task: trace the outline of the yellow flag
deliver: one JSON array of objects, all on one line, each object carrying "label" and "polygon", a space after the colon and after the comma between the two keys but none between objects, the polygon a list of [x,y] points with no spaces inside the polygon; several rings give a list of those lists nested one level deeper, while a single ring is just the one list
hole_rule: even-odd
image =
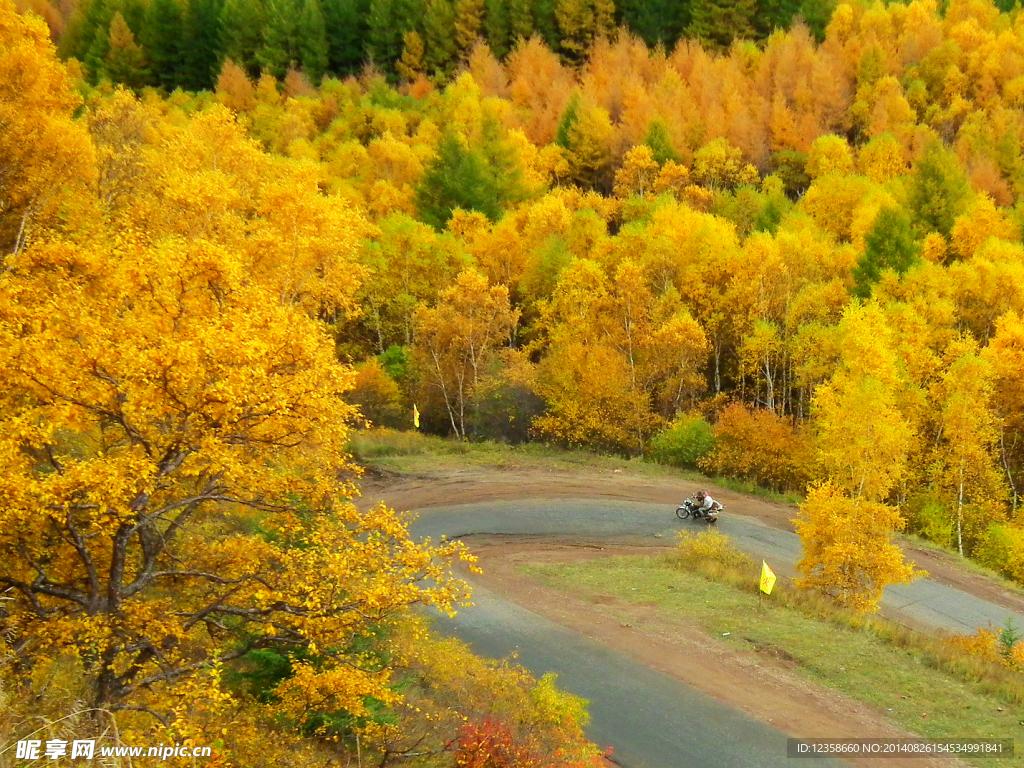
[{"label": "yellow flag", "polygon": [[420,424],[420,415],[417,407],[414,402],[413,411],[413,419],[415,428],[419,430]]},{"label": "yellow flag", "polygon": [[762,592],[770,595],[777,579],[776,575],[774,573],[764,560],[762,562],[762,570],[760,580],[760,588]]}]

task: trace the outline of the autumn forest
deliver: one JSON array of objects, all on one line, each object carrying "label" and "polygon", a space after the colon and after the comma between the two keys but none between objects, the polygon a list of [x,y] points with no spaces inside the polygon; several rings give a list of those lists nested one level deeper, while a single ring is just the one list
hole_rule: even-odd
[{"label": "autumn forest", "polygon": [[806,540],[805,583],[861,611],[874,608],[883,583],[910,577],[897,562],[866,593],[830,568],[829,532],[843,526],[913,533],[1024,583],[1024,148],[1024,11],[987,0],[860,1],[440,0],[0,0],[0,701],[16,722],[78,702],[66,728],[85,735],[171,733],[179,742],[221,732],[219,765],[314,766],[341,752],[370,749],[378,766],[600,766],[600,753],[583,739],[584,703],[516,667],[479,660],[457,642],[434,637],[412,605],[450,612],[467,603],[468,589],[451,568],[474,557],[460,542],[414,542],[404,517],[383,506],[360,511],[349,439],[356,428],[413,429],[460,441],[544,442],[661,462],[806,495],[798,528]]}]

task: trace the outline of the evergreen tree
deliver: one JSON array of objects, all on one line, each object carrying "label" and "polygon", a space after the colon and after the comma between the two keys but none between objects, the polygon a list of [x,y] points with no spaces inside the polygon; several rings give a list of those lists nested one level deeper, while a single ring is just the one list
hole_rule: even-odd
[{"label": "evergreen tree", "polygon": [[514,48],[520,40],[528,40],[534,32],[534,26],[531,0],[507,0],[510,46]]},{"label": "evergreen tree", "polygon": [[67,28],[60,41],[58,50],[63,58],[74,58],[84,64],[97,36],[107,37],[114,13],[107,0],[85,0],[77,8],[69,20]]},{"label": "evergreen tree", "polygon": [[485,0],[486,16],[485,27],[487,40],[493,54],[499,58],[504,58],[510,50],[512,40],[509,16],[509,9],[507,0]]},{"label": "evergreen tree", "polygon": [[374,64],[391,73],[402,52],[403,44],[404,24],[409,22],[400,18],[398,0],[370,0],[368,15],[368,52]]},{"label": "evergreen tree", "polygon": [[499,191],[495,177],[480,154],[463,145],[462,140],[452,132],[446,132],[441,138],[435,159],[428,165],[416,190],[416,205],[422,220],[439,230],[444,230],[455,208],[482,213],[493,221],[500,217]]},{"label": "evergreen tree", "polygon": [[650,147],[653,153],[653,158],[660,166],[669,160],[680,164],[681,158],[674,148],[666,126],[661,120],[653,120],[643,143]]},{"label": "evergreen tree", "polygon": [[138,38],[145,25],[148,8],[148,4],[142,0],[117,0],[115,10],[120,12],[128,28],[136,39],[136,43],[140,45]]},{"label": "evergreen tree", "polygon": [[755,21],[755,28],[760,37],[767,37],[777,30],[788,30],[792,24],[795,17],[800,14],[801,6],[801,0],[758,0]]},{"label": "evergreen tree", "polygon": [[186,87],[191,90],[212,90],[221,64],[221,39],[220,20],[223,0],[189,0],[185,17],[185,54],[184,58]]},{"label": "evergreen tree", "polygon": [[300,8],[294,0],[269,0],[267,6],[267,21],[264,31],[263,47],[257,53],[257,58],[263,71],[272,75],[279,80],[283,78],[290,67],[299,62],[298,46]]},{"label": "evergreen tree", "polygon": [[918,259],[919,249],[915,241],[909,217],[899,209],[885,208],[880,211],[871,229],[865,239],[865,249],[853,270],[854,284],[852,294],[861,298],[869,298],[873,287],[878,281],[885,270],[892,270],[902,276]]},{"label": "evergreen tree", "polygon": [[802,0],[798,14],[803,18],[818,44],[824,41],[827,28],[836,5],[836,0]]},{"label": "evergreen tree", "polygon": [[734,39],[753,39],[755,35],[753,26],[757,10],[755,0],[693,0],[690,10],[691,18],[687,30],[687,36],[696,38],[709,47],[728,48]]},{"label": "evergreen tree", "polygon": [[527,195],[522,171],[505,141],[500,123],[492,116],[486,116],[482,122],[479,150],[487,168],[494,180],[498,204],[503,208],[509,204],[522,201]]},{"label": "evergreen tree", "polygon": [[675,2],[671,0],[622,0],[617,4],[623,22],[632,32],[640,37],[651,47],[661,45],[668,49],[673,47],[690,21],[689,2]]},{"label": "evergreen tree", "polygon": [[183,12],[177,0],[152,0],[142,32],[142,43],[148,55],[152,77],[160,85],[169,91],[182,85],[184,80],[184,29]]},{"label": "evergreen tree", "polygon": [[329,66],[328,47],[325,24],[319,0],[303,0],[302,11],[299,19],[298,40],[299,57],[304,73],[311,84],[317,86]]},{"label": "evergreen tree", "polygon": [[88,49],[85,54],[83,61],[84,68],[91,82],[95,84],[106,76],[106,59],[110,49],[109,42],[109,25],[105,28],[96,29]]},{"label": "evergreen tree", "polygon": [[558,127],[556,134],[555,143],[559,146],[565,149],[569,149],[571,144],[571,132],[573,128],[579,120],[580,104],[579,92],[574,92],[570,98]]},{"label": "evergreen tree", "polygon": [[368,30],[369,3],[365,0],[323,0],[323,11],[328,48],[328,67],[330,71],[340,75],[357,73],[362,67],[367,53],[365,46]]},{"label": "evergreen tree", "polygon": [[540,35],[549,49],[558,50],[560,41],[556,9],[556,0],[536,0],[533,9],[533,26]]},{"label": "evergreen tree", "polygon": [[149,84],[149,74],[144,52],[136,42],[130,29],[122,14],[118,11],[112,21],[109,34],[109,48],[104,64],[105,73],[112,81],[121,83],[132,89],[138,90]]},{"label": "evergreen tree", "polygon": [[261,0],[226,0],[220,15],[221,48],[225,57],[244,69],[249,76],[254,77],[259,76],[259,62],[256,55],[263,45],[263,30],[266,22],[265,11]]},{"label": "evergreen tree", "polygon": [[456,16],[454,7],[449,0],[428,0],[424,21],[424,63],[429,71],[446,79],[454,69],[457,58],[456,42],[451,32],[454,26]]},{"label": "evergreen tree", "polygon": [[948,238],[956,218],[966,207],[971,187],[955,155],[936,141],[928,146],[916,164],[912,175],[910,194],[908,204],[913,216],[915,229],[923,235],[933,232],[937,232]]}]

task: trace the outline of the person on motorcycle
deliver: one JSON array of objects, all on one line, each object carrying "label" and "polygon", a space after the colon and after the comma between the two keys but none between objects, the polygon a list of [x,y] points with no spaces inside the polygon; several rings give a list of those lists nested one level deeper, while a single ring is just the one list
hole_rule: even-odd
[{"label": "person on motorcycle", "polygon": [[722,509],[722,505],[711,497],[705,491],[701,490],[695,494],[695,499],[698,504],[698,509],[706,516],[717,516],[717,513]]}]

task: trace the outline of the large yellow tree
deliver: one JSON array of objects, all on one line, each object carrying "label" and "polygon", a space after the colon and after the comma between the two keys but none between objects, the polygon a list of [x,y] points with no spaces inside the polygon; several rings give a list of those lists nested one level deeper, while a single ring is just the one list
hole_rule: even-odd
[{"label": "large yellow tree", "polygon": [[[107,711],[138,711],[186,736],[189,709],[224,699],[218,670],[263,648],[293,659],[274,699],[283,716],[300,725],[324,710],[364,716],[370,703],[394,701],[388,667],[353,641],[377,633],[410,604],[432,604],[449,611],[467,592],[448,567],[462,547],[415,543],[403,519],[382,506],[361,513],[350,501],[356,494],[346,444],[354,412],[341,398],[352,385],[353,371],[337,361],[327,320],[352,307],[360,273],[352,254],[366,224],[344,201],[322,195],[310,165],[268,158],[219,106],[177,125],[166,124],[138,150],[146,172],[105,201],[116,228],[96,224],[87,243],[56,227],[5,258],[0,285],[0,583],[7,598],[0,613],[0,636],[28,678],[70,659],[88,682],[90,706]],[[27,180],[26,199],[77,183],[77,174]],[[111,120],[128,120],[134,110],[124,105]]]}]

